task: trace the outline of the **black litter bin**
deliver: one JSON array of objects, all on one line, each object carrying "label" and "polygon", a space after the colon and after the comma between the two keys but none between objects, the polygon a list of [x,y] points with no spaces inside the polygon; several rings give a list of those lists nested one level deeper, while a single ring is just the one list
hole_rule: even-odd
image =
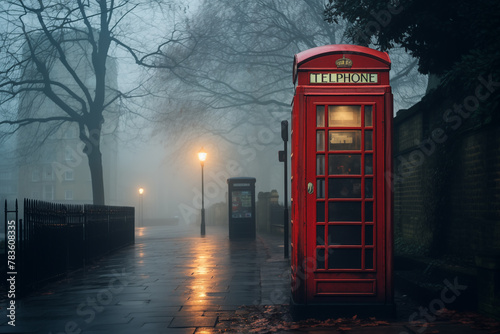
[{"label": "black litter bin", "polygon": [[251,177],[234,177],[227,180],[228,186],[228,201],[229,237],[230,239],[241,238],[248,238],[255,239],[256,233],[255,197],[255,185],[256,179]]}]

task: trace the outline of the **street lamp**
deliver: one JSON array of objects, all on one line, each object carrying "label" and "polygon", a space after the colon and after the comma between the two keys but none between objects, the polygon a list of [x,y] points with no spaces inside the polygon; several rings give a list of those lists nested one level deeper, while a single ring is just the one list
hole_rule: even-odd
[{"label": "street lamp", "polygon": [[201,235],[204,236],[205,234],[205,219],[204,198],[204,172],[203,174],[204,167],[204,163],[206,159],[207,155],[207,154],[202,147],[201,152],[198,152],[198,157],[200,161],[201,165],[201,171],[202,191],[202,199],[201,220]]},{"label": "street lamp", "polygon": [[144,190],[142,187],[140,189],[139,187],[140,201],[139,213],[140,217],[140,222],[139,226],[143,226],[143,196]]}]

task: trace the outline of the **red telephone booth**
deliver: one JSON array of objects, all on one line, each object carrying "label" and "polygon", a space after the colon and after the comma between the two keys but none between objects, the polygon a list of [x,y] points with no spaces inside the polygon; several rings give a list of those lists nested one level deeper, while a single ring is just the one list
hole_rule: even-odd
[{"label": "red telephone booth", "polygon": [[392,166],[391,137],[393,112],[391,88],[389,82],[390,59],[386,53],[355,45],[329,45],[311,49],[295,55],[293,77],[295,88],[292,116],[292,261],[292,298],[295,305],[341,305],[344,309],[350,305],[388,306],[392,310],[392,198],[390,176]]}]

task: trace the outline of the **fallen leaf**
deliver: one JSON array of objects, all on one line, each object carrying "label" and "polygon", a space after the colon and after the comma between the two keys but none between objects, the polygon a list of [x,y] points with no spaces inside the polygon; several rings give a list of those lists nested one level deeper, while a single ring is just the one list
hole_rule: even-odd
[{"label": "fallen leaf", "polygon": [[341,331],[348,331],[353,329],[349,327],[348,327],[339,327],[338,330]]},{"label": "fallen leaf", "polygon": [[363,327],[375,327],[378,325],[375,323],[364,323],[360,325]]}]

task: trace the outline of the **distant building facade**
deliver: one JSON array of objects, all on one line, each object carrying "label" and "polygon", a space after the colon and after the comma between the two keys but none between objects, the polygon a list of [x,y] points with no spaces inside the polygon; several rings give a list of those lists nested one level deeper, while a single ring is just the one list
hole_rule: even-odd
[{"label": "distant building facade", "polygon": [[10,140],[3,142],[0,146],[0,199],[14,200],[16,198],[18,191],[18,172],[15,153],[15,140]]}]

